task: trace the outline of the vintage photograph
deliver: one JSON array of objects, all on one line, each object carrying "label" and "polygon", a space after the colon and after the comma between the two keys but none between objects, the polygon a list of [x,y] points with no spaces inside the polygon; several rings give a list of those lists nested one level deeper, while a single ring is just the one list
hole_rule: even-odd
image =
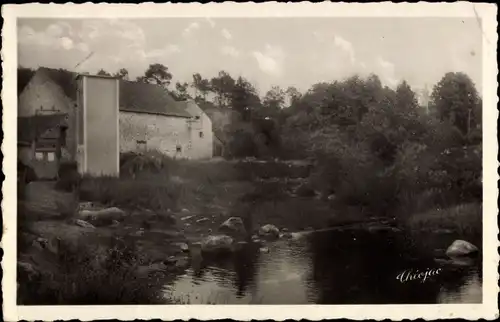
[{"label": "vintage photograph", "polygon": [[484,72],[484,31],[480,17],[208,17],[120,17],[86,18],[61,16],[16,18],[16,39],[17,103],[17,154],[16,301],[18,306],[145,305],[306,305],[482,304],[483,299],[483,150]]}]

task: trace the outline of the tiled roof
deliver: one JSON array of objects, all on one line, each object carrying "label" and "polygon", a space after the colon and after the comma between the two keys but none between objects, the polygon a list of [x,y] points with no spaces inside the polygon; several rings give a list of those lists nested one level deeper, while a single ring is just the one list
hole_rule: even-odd
[{"label": "tiled roof", "polygon": [[[169,94],[167,90],[160,86],[152,84],[120,80],[120,110],[142,113],[160,114],[165,115],[181,117],[190,117],[189,113],[185,111],[182,104],[178,102]],[[78,73],[60,69],[60,70],[41,67],[38,71],[52,80],[56,84],[61,87],[65,94],[71,99],[76,100],[77,84],[76,78]]]},{"label": "tiled roof", "polygon": [[18,142],[31,142],[41,137],[45,133],[49,130],[56,128],[60,126],[65,128],[67,125],[67,114],[52,114],[48,115],[39,115],[27,117],[18,117]]},{"label": "tiled roof", "polygon": [[182,117],[191,117],[183,107],[183,103],[175,100],[165,89],[158,85],[127,81],[122,80],[120,83],[120,110],[157,114]]}]

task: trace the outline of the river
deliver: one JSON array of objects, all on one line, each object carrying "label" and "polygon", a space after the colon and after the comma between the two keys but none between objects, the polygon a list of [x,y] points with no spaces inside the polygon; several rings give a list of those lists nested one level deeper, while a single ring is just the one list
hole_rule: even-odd
[{"label": "river", "polygon": [[[413,247],[403,233],[371,232],[360,230],[344,230],[313,233],[297,239],[276,241],[266,244],[264,248],[254,244],[249,244],[240,251],[227,258],[206,261],[200,266],[190,268],[172,282],[165,286],[164,297],[178,304],[424,304],[447,303],[480,303],[482,299],[482,273],[479,259],[465,265],[452,265],[436,262],[435,258]],[[424,279],[405,280],[403,272],[427,272],[433,272],[433,276]],[[452,241],[453,236],[438,236],[445,243]]]}]

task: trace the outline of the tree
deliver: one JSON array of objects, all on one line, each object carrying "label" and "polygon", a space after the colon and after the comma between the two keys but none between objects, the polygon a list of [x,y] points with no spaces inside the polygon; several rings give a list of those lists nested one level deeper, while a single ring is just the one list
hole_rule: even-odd
[{"label": "tree", "polygon": [[154,64],[150,64],[148,68],[145,72],[145,75],[137,78],[137,81],[160,85],[160,86],[167,87],[171,84],[172,75],[169,71],[167,67],[162,64],[156,63]]},{"label": "tree", "polygon": [[263,100],[263,104],[267,112],[269,112],[275,114],[283,108],[284,106],[286,94],[284,90],[283,90],[278,86],[273,86],[265,95]]},{"label": "tree", "polygon": [[210,81],[210,87],[214,92],[216,96],[216,103],[221,107],[228,107],[235,84],[235,80],[225,71],[220,71],[217,77],[213,77]]},{"label": "tree", "polygon": [[200,93],[204,101],[205,100],[206,101],[207,94],[211,91],[210,82],[208,79],[204,79],[199,73],[195,73],[194,75],[193,73],[193,81],[191,85],[191,87],[195,89],[195,98],[199,97],[198,93]]},{"label": "tree", "polygon": [[129,78],[129,73],[127,69],[123,68],[122,67],[119,71],[114,74],[114,76],[124,80],[128,80]]},{"label": "tree", "polygon": [[105,70],[101,68],[97,73],[97,75],[104,76],[111,76],[111,74],[106,71]]},{"label": "tree", "polygon": [[186,82],[182,83],[178,82],[176,82],[176,90],[175,95],[178,100],[186,100],[191,98],[187,90],[189,86],[190,85]]},{"label": "tree", "polygon": [[395,106],[398,111],[404,113],[413,114],[416,112],[419,105],[415,92],[411,88],[407,82],[403,80],[396,88]]},{"label": "tree", "polygon": [[258,110],[261,105],[260,99],[257,93],[256,89],[249,81],[242,77],[238,77],[232,90],[230,99],[233,111],[234,110],[241,114],[243,120],[250,121],[252,111]]},{"label": "tree", "polygon": [[468,134],[470,125],[474,123],[472,119],[474,115],[473,111],[476,109],[479,103],[479,96],[474,84],[470,77],[464,73],[458,72],[448,72],[434,87],[431,96],[431,105],[438,118],[443,121],[447,121],[454,125],[464,134]]},{"label": "tree", "polygon": [[289,106],[292,106],[297,103],[302,96],[302,94],[298,91],[296,87],[292,86],[291,86],[287,88],[285,92],[288,97],[289,102]]}]

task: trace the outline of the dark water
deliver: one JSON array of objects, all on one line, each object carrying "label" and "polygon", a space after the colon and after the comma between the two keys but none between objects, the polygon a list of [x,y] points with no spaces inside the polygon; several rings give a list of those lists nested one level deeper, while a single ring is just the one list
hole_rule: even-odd
[{"label": "dark water", "polygon": [[[386,233],[373,233],[362,231],[333,231],[312,234],[293,240],[282,240],[264,245],[269,251],[261,251],[258,246],[250,244],[232,257],[221,260],[206,262],[203,268],[190,269],[165,288],[165,296],[180,304],[423,304],[446,303],[480,303],[482,299],[482,279],[479,260],[465,265],[450,265],[446,263],[436,262],[434,258],[414,249],[402,234]],[[441,272],[423,282],[419,280],[402,282],[397,279],[398,275],[406,270],[425,272],[426,270],[439,268]]]}]

